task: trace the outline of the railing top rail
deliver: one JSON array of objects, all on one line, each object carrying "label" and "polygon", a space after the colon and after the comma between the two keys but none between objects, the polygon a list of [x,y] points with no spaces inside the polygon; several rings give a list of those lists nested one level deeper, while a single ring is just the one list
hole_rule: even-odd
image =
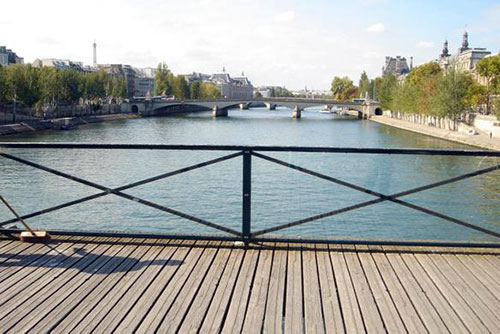
[{"label": "railing top rail", "polygon": [[187,145],[165,144],[124,144],[102,143],[76,143],[54,142],[0,142],[0,148],[19,148],[42,149],[109,149],[132,150],[189,150],[212,151],[249,151],[272,152],[300,152],[323,153],[349,153],[372,154],[388,154],[411,155],[437,155],[460,156],[481,156],[500,157],[500,151],[486,150],[454,150],[432,149],[408,148],[366,148],[344,147],[324,147],[290,146],[257,146],[235,145]]}]

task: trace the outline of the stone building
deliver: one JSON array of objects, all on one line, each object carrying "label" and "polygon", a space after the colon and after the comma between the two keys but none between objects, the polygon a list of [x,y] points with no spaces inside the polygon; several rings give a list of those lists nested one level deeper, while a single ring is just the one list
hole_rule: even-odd
[{"label": "stone building", "polygon": [[382,76],[384,76],[390,73],[394,74],[397,77],[404,74],[409,73],[411,69],[408,65],[405,57],[398,56],[394,57],[396,58],[387,56],[385,60],[385,64],[383,68],[382,69]]},{"label": "stone building", "polygon": [[42,67],[51,67],[59,69],[72,69],[78,71],[83,71],[83,63],[81,62],[76,62],[65,59],[46,58],[48,59],[36,59],[32,64],[33,67],[41,68]]},{"label": "stone building", "polygon": [[232,77],[227,73],[223,69],[223,72],[210,75],[194,72],[191,74],[183,75],[189,84],[195,81],[207,82],[216,85],[220,89],[221,93],[221,97],[231,99],[251,99],[253,96],[253,86],[247,77],[243,76],[243,72],[241,77]]},{"label": "stone building", "polygon": [[21,57],[17,56],[17,54],[10,49],[7,49],[6,46],[0,46],[0,65],[5,66],[7,66],[11,64],[23,64],[25,60]]},{"label": "stone building", "polygon": [[468,33],[464,32],[461,46],[455,55],[450,55],[448,48],[448,41],[445,41],[443,45],[443,49],[439,58],[438,63],[443,70],[453,68],[458,71],[471,73],[480,83],[483,83],[484,79],[478,76],[475,71],[475,67],[480,60],[492,54],[485,48],[469,48]]}]

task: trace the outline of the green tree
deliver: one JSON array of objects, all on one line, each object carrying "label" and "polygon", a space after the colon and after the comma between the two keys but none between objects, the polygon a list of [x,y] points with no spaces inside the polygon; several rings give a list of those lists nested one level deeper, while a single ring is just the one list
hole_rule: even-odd
[{"label": "green tree", "polygon": [[365,71],[363,71],[360,78],[358,88],[359,86],[359,97],[365,98],[364,97],[368,94],[369,97],[372,94],[371,89],[372,85],[371,87],[370,81]]},{"label": "green tree", "polygon": [[7,99],[7,95],[9,88],[7,85],[8,84],[7,79],[6,69],[1,65],[0,66],[0,102],[5,102]]},{"label": "green tree", "polygon": [[172,79],[172,92],[176,99],[185,99],[189,98],[190,94],[189,86],[184,76],[177,76]]},{"label": "green tree", "polygon": [[436,62],[429,62],[414,68],[411,71],[407,76],[406,80],[418,85],[424,81],[430,78],[434,78],[441,73],[441,69]]},{"label": "green tree", "polygon": [[155,72],[155,95],[171,95],[172,91],[172,87],[171,84],[173,76],[166,63],[163,62],[158,64],[158,66]]},{"label": "green tree", "polygon": [[211,83],[204,82],[201,84],[200,91],[200,98],[203,99],[215,99],[220,98],[221,94],[221,92],[219,88]]},{"label": "green tree", "polygon": [[378,92],[377,94],[382,108],[387,109],[393,109],[393,102],[395,91],[397,88],[398,83],[396,77],[391,73],[390,73],[379,79],[377,86]]},{"label": "green tree", "polygon": [[332,81],[331,86],[331,90],[335,99],[343,101],[347,101],[357,96],[358,94],[358,89],[348,77],[336,77]]},{"label": "green tree", "polygon": [[40,95],[38,81],[39,71],[30,65],[15,64],[6,68],[6,77],[8,84],[7,98],[11,100],[15,98],[29,107],[32,107],[38,100]]},{"label": "green tree", "polygon": [[112,84],[111,97],[115,99],[122,99],[126,97],[127,91],[127,84],[124,76],[116,76],[112,78]]},{"label": "green tree", "polygon": [[[483,77],[487,79],[486,93],[486,97],[487,113],[491,113],[492,105],[491,96],[500,93],[500,55],[495,56],[487,57],[482,59],[477,63],[476,67],[477,73]],[[500,109],[496,111],[500,113]],[[495,106],[496,102],[492,104]]]},{"label": "green tree", "polygon": [[468,74],[457,71],[453,69],[449,69],[445,74],[439,76],[436,87],[435,94],[433,98],[433,114],[443,117],[449,117],[454,119],[467,108],[470,107],[468,96],[470,87],[472,83],[472,77]]},{"label": "green tree", "polygon": [[192,82],[189,88],[190,88],[190,99],[195,99],[193,100],[200,99],[201,91],[201,82],[199,81],[196,81]]}]

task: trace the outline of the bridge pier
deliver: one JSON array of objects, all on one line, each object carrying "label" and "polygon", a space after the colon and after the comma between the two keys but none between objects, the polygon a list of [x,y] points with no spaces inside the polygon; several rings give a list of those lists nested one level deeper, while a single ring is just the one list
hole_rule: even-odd
[{"label": "bridge pier", "polygon": [[292,112],[292,118],[301,118],[301,112],[302,110],[297,106],[295,106]]},{"label": "bridge pier", "polygon": [[267,109],[270,110],[275,110],[276,108],[276,104],[269,103],[265,103]]},{"label": "bridge pier", "polygon": [[227,117],[228,115],[228,110],[224,108],[220,108],[216,105],[215,105],[212,110],[212,116],[215,117]]}]

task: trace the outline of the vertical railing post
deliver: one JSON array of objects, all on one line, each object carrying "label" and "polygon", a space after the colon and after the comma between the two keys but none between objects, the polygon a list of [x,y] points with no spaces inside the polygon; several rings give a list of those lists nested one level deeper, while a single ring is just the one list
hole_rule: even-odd
[{"label": "vertical railing post", "polygon": [[242,232],[243,240],[246,246],[247,246],[250,240],[251,234],[251,151],[243,151],[243,182],[242,205]]}]

